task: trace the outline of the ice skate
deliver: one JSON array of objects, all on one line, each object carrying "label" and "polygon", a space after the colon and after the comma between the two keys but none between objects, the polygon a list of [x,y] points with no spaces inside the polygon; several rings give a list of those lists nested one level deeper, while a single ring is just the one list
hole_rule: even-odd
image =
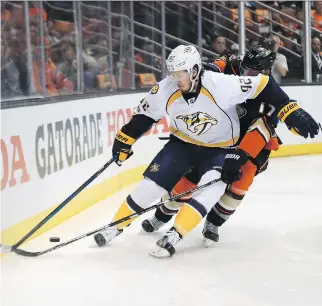
[{"label": "ice skate", "polygon": [[147,219],[143,221],[141,225],[143,230],[148,233],[151,233],[159,230],[165,223],[161,221],[154,216],[152,217]]},{"label": "ice skate", "polygon": [[150,253],[151,256],[159,258],[172,257],[175,252],[175,247],[174,247],[182,238],[182,236],[172,227],[161,239],[157,241],[157,245],[155,249]]},{"label": "ice skate", "polygon": [[123,232],[123,230],[118,230],[117,228],[113,227],[110,227],[112,228],[108,228],[94,235],[94,239],[96,243],[99,247],[101,247],[107,244],[111,241],[117,236]]},{"label": "ice skate", "polygon": [[214,243],[219,241],[218,227],[210,222],[206,220],[205,221],[204,227],[202,233],[204,237],[203,242],[204,246],[208,248],[209,247],[214,244]]}]

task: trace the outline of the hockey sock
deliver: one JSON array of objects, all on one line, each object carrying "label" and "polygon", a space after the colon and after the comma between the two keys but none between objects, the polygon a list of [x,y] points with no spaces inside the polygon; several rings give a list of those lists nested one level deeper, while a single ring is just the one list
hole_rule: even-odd
[{"label": "hockey sock", "polygon": [[206,215],[207,211],[205,207],[197,201],[193,199],[190,199],[189,204],[187,203],[183,204],[175,220],[174,227],[182,236],[186,235],[189,232],[195,228]]},{"label": "hockey sock", "polygon": [[178,209],[172,210],[174,209],[169,209],[166,205],[162,205],[156,209],[155,216],[156,218],[164,223],[165,223],[169,222],[174,215],[178,212]]},{"label": "hockey sock", "polygon": [[231,215],[226,215],[222,216],[222,214],[216,209],[216,205],[218,205],[218,202],[211,210],[208,214],[206,218],[209,222],[218,227],[225,223],[228,219],[230,216]]},{"label": "hockey sock", "polygon": [[[142,208],[136,204],[133,200],[130,195],[129,195],[126,200],[122,203],[118,210],[113,219],[113,222],[123,218],[136,212],[138,212],[143,209]],[[116,226],[117,229],[122,229],[130,225],[137,217],[133,217],[132,219],[125,221],[117,225]]]}]

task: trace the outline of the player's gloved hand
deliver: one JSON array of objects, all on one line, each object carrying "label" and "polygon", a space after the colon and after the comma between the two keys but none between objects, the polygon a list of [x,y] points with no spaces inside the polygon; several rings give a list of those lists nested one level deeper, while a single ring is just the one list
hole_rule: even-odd
[{"label": "player's gloved hand", "polygon": [[241,179],[242,174],[241,169],[242,166],[247,162],[249,157],[247,153],[240,149],[236,149],[235,151],[226,155],[224,163],[222,169],[221,178],[224,183],[228,184],[232,184],[232,183]]},{"label": "player's gloved hand", "polygon": [[115,162],[120,166],[121,166],[122,162],[123,162],[129,158],[133,153],[131,149],[135,141],[135,139],[127,135],[120,130],[117,134],[114,141],[112,149],[112,155],[116,157],[117,158]]},{"label": "player's gloved hand", "polygon": [[301,108],[300,108],[295,100],[290,100],[288,104],[279,111],[278,116],[279,120],[283,123],[284,121],[290,131],[291,130],[294,134],[299,135],[305,138],[309,137],[314,138],[319,132],[319,127],[317,122],[313,119],[311,115]]}]

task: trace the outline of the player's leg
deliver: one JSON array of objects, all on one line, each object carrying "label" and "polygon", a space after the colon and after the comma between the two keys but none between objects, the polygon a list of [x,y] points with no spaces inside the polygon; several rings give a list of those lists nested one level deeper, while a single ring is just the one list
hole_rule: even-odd
[{"label": "player's leg", "polygon": [[[170,140],[165,146],[157,155],[143,174],[144,178],[139,184],[120,206],[113,219],[115,221],[146,208],[165,194],[173,189],[175,185],[179,180],[191,167],[191,162],[189,158],[189,150],[184,143]],[[100,232],[93,237],[99,246],[105,245],[121,233],[125,227],[129,226],[135,218],[124,222]]]},{"label": "player's leg", "polygon": [[[190,199],[191,195],[187,195],[175,201],[172,201],[157,208],[154,215],[150,218],[147,219],[142,222],[142,227],[145,232],[153,232],[159,230],[162,226],[170,221],[175,214],[177,214],[182,204],[186,202]],[[165,200],[169,198],[169,196],[174,196],[181,193],[196,187],[198,182],[200,181],[200,177],[198,172],[196,168],[194,168],[184,176],[180,180],[175,186],[171,192],[166,194],[161,200]]]},{"label": "player's leg", "polygon": [[240,204],[252,183],[256,173],[257,168],[250,160],[241,168],[242,176],[240,180],[235,182],[226,188],[226,190],[219,200],[212,208],[208,214],[205,221],[203,230],[204,242],[205,246],[209,246],[213,242],[218,242],[219,238],[218,228],[224,224],[230,217],[235,211]]},{"label": "player's leg", "polygon": [[[216,202],[221,197],[225,190],[226,186],[224,182],[220,181],[192,195],[192,198],[181,206],[180,210],[175,219],[174,225],[161,239],[157,241],[157,248],[150,254],[156,257],[165,257],[172,256],[175,252],[175,246],[179,241],[199,224],[201,220],[205,217],[212,207],[215,199]],[[220,179],[221,175],[220,171],[214,170],[214,166],[218,166],[221,167],[224,161],[224,156],[230,152],[225,151],[224,154],[220,149],[216,151],[212,151],[212,158],[201,165],[198,170],[202,176],[198,185],[202,185],[216,179]]]},{"label": "player's leg", "polygon": [[242,201],[251,185],[255,176],[265,171],[268,165],[271,150],[278,150],[279,144],[278,139],[274,136],[269,142],[263,150],[259,153],[255,159],[253,159],[243,166],[242,171],[242,178],[238,181],[227,187],[226,192],[207,215],[203,230],[204,240],[204,244],[206,247],[219,240],[218,228],[224,224],[236,210]]},{"label": "player's leg", "polygon": [[253,181],[255,175],[265,170],[267,166],[270,150],[278,150],[279,142],[274,130],[274,122],[270,122],[267,118],[260,118],[254,121],[241,141],[238,147],[249,154],[250,160],[242,168],[242,178],[228,187],[225,193],[208,214],[204,226],[203,233],[205,237],[205,246],[209,244],[210,240],[215,242],[219,240],[218,228],[232,215],[240,204]]}]

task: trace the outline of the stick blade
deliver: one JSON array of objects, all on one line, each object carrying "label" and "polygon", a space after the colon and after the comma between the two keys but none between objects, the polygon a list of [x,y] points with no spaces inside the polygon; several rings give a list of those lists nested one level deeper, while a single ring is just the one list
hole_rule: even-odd
[{"label": "stick blade", "polygon": [[7,254],[12,252],[12,246],[6,245],[1,244],[0,247],[0,253]]},{"label": "stick blade", "polygon": [[36,257],[41,253],[39,252],[30,252],[20,249],[15,249],[12,251],[18,255],[26,257]]}]

